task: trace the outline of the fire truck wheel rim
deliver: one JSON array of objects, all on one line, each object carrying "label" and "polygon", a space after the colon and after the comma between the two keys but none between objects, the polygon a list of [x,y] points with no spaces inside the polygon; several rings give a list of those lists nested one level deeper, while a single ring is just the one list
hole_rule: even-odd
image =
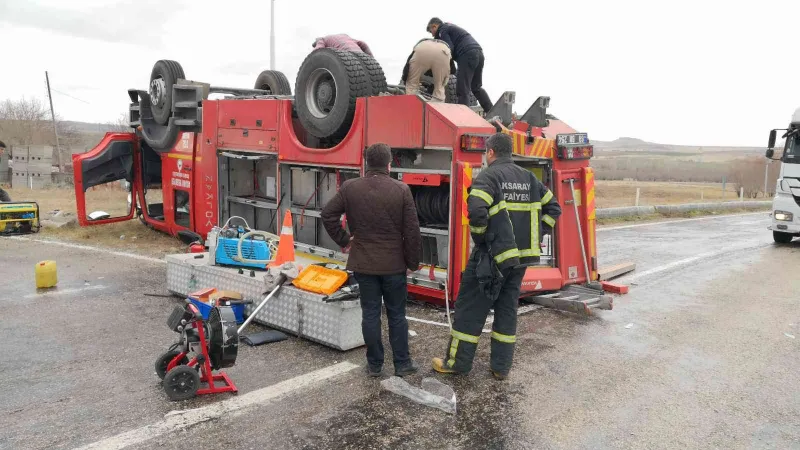
[{"label": "fire truck wheel rim", "polygon": [[151,104],[160,107],[163,105],[165,88],[165,83],[164,78],[160,77],[151,81],[149,94],[150,96]]},{"label": "fire truck wheel rim", "polygon": [[322,68],[317,68],[311,74],[306,85],[306,89],[305,96],[309,111],[315,117],[321,119],[327,117],[335,105],[337,88],[335,80],[332,73],[328,69]]}]

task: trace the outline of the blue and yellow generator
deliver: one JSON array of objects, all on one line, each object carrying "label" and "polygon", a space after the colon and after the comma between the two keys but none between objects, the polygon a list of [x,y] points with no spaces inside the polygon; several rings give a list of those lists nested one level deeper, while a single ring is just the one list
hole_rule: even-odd
[{"label": "blue and yellow generator", "polygon": [[0,235],[19,234],[26,234],[39,232],[40,228],[39,211],[39,205],[35,202],[0,202]]}]

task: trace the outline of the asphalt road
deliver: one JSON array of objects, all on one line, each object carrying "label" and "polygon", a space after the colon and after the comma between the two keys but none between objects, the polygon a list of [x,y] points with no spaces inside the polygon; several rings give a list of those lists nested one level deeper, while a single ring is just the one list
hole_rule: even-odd
[{"label": "asphalt road", "polygon": [[[483,336],[473,372],[468,377],[450,378],[430,373],[429,360],[444,353],[447,329],[412,321],[411,351],[424,370],[407,380],[416,385],[428,375],[452,385],[459,401],[455,417],[381,390],[379,381],[363,376],[363,348],[343,353],[295,338],[261,347],[241,347],[236,366],[227,370],[239,388],[239,395],[206,396],[180,403],[168,402],[153,371],[153,362],[178,336],[166,328],[166,320],[177,300],[142,295],[166,292],[163,263],[31,241],[0,239],[0,285],[3,309],[0,320],[0,449],[68,449],[96,443],[130,448],[333,449],[401,448],[503,449],[566,448],[800,448],[800,313],[799,244],[773,246],[765,214],[749,215],[606,229],[597,233],[601,265],[630,260],[637,262],[637,271],[621,280],[631,283],[631,293],[615,299],[615,308],[588,320],[542,308],[521,316],[514,368],[507,382],[494,382],[488,371],[488,337]],[[53,293],[35,293],[33,263],[44,258],[58,261],[60,287]],[[408,315],[443,322],[440,311],[411,305]]]}]

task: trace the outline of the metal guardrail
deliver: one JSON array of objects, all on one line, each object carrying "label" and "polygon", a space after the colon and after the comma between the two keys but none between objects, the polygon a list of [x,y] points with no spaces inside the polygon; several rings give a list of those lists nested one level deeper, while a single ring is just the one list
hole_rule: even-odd
[{"label": "metal guardrail", "polygon": [[596,210],[596,214],[597,218],[618,218],[642,216],[657,214],[672,214],[685,213],[697,211],[715,211],[738,210],[744,209],[749,210],[770,209],[773,201],[742,201],[711,203],[697,203],[670,205],[617,207],[613,208],[601,208]]}]

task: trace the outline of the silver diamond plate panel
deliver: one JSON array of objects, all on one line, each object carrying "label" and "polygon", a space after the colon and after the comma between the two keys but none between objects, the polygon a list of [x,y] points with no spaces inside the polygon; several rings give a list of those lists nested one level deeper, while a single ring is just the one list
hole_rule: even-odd
[{"label": "silver diamond plate panel", "polygon": [[[307,292],[290,285],[285,285],[256,316],[254,321],[341,350],[347,350],[364,345],[361,329],[361,309],[358,300],[329,303],[322,301],[323,295]],[[207,265],[207,253],[166,255],[167,269],[167,289],[178,295],[185,296],[194,291],[208,287],[241,292],[245,300],[252,300],[254,304],[246,306],[248,316],[262,300],[264,288],[263,273],[256,272],[256,277],[249,277],[249,269],[240,275],[236,269]],[[195,258],[203,254],[203,258]]]}]

